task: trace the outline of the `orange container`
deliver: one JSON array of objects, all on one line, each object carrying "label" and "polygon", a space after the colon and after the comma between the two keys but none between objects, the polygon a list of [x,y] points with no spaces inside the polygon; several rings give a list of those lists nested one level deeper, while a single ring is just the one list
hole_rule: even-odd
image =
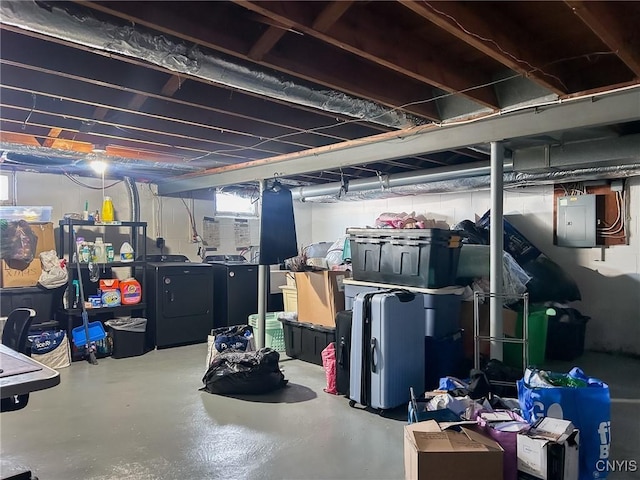
[{"label": "orange container", "polygon": [[120,281],[121,301],[122,305],[129,305],[136,304],[140,302],[142,297],[141,287],[138,281],[133,278],[130,278],[125,280]]}]

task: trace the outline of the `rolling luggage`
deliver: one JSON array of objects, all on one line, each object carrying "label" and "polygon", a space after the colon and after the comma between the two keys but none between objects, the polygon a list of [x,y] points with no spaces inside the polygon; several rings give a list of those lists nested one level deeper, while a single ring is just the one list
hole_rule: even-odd
[{"label": "rolling luggage", "polygon": [[336,381],[338,394],[349,396],[350,368],[351,335],[352,327],[352,310],[337,312],[335,321],[336,325],[335,339],[336,343]]},{"label": "rolling luggage", "polygon": [[350,405],[359,404],[381,410],[406,405],[410,398],[410,386],[416,391],[424,391],[425,352],[424,348],[425,328],[423,299],[421,295],[403,291],[384,291],[358,294],[354,299],[351,341],[350,368]]}]

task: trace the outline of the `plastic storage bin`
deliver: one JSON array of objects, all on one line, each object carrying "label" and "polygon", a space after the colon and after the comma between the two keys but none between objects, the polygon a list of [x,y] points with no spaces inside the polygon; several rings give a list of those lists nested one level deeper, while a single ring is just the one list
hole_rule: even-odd
[{"label": "plastic storage bin", "polygon": [[461,294],[423,294],[426,319],[426,336],[440,338],[446,335],[450,335],[460,329],[461,303]]},{"label": "plastic storage bin", "polygon": [[[279,352],[285,352],[285,341],[282,323],[278,320],[278,316],[284,312],[268,312],[265,316],[265,346]],[[256,340],[259,336],[258,314],[253,314],[248,316],[248,323],[253,329],[253,333]]]},{"label": "plastic storage bin", "polygon": [[[545,359],[548,323],[545,307],[540,308],[530,307],[528,322],[529,326],[528,330],[529,350],[529,365],[541,366]],[[503,360],[506,365],[518,368],[524,368],[522,364],[522,345],[518,344],[506,343],[503,346]],[[522,338],[523,327],[522,312],[519,312],[516,323],[516,337]]]},{"label": "plastic storage bin", "polygon": [[455,284],[459,256],[462,245],[457,231],[441,229],[378,229],[348,228],[347,232],[350,242],[353,278],[357,280],[386,283],[424,288],[439,288]]},{"label": "plastic storage bin", "polygon": [[284,329],[286,352],[287,356],[318,365],[322,365],[322,360],[321,353],[328,344],[335,341],[335,328],[311,324],[282,318],[281,321]]},{"label": "plastic storage bin", "polygon": [[564,309],[556,309],[557,314],[548,316],[548,324],[546,350],[545,355],[546,359],[551,360],[571,361],[581,356],[584,352],[585,334],[586,324],[590,317],[584,316],[575,310],[571,309],[566,309],[573,315],[557,315],[564,313]]},{"label": "plastic storage bin", "polygon": [[147,318],[117,318],[104,323],[109,327],[113,343],[112,358],[124,358],[141,355],[145,353],[145,337]]}]

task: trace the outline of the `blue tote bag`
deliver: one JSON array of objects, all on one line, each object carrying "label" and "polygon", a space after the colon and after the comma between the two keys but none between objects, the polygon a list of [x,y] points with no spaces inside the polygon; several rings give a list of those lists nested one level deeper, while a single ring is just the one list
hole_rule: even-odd
[{"label": "blue tote bag", "polygon": [[539,418],[547,416],[571,421],[580,431],[579,462],[579,480],[603,479],[607,477],[607,463],[609,459],[611,434],[610,429],[610,398],[608,385],[600,380],[586,375],[580,368],[575,367],[567,374],[561,374],[534,369],[527,369],[523,378],[518,383],[518,394],[522,415],[531,424]]}]

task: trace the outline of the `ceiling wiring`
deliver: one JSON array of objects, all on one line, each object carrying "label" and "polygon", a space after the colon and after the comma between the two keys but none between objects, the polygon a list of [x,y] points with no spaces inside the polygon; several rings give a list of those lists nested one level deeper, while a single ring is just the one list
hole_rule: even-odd
[{"label": "ceiling wiring", "polygon": [[467,34],[476,38],[484,42],[491,43],[502,53],[518,63],[526,65],[530,69],[528,73],[529,74],[535,71],[539,71],[545,76],[557,80],[567,92],[568,89],[565,83],[557,76],[544,71],[541,67],[536,67],[527,61],[517,57],[500,46],[494,39],[490,38],[484,37],[468,30],[456,19],[452,16],[446,13],[441,11],[428,2],[423,0],[423,3],[440,15],[452,20],[459,28]]}]

